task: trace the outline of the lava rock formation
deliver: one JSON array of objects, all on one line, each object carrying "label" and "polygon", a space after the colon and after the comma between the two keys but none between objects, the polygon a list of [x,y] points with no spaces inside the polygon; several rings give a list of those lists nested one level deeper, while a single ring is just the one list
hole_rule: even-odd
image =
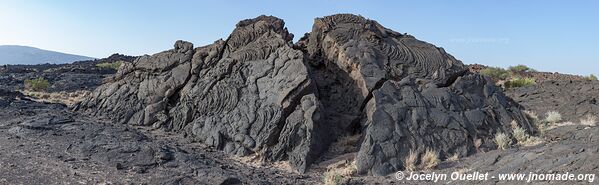
[{"label": "lava rock formation", "polygon": [[184,134],[198,141],[234,155],[259,154],[271,161],[288,160],[290,166],[303,173],[326,152],[330,144],[343,136],[359,134],[362,139],[356,159],[357,171],[362,174],[385,175],[403,169],[403,160],[410,150],[422,153],[428,148],[438,150],[442,159],[455,153],[465,156],[476,152],[474,141],[481,140],[484,147],[494,148],[492,137],[497,132],[506,132],[514,121],[527,130],[535,132],[518,105],[508,98],[488,78],[469,72],[467,67],[442,49],[406,34],[401,34],[383,27],[375,21],[348,14],[339,14],[316,19],[312,31],[295,44],[281,19],[269,16],[263,16],[239,22],[229,37],[206,46],[194,48],[190,42],[177,41],[173,49],[149,56],[143,56],[130,63],[123,64],[115,76],[94,91],[92,95],[74,108],[95,115],[108,117],[117,123],[150,126]]}]

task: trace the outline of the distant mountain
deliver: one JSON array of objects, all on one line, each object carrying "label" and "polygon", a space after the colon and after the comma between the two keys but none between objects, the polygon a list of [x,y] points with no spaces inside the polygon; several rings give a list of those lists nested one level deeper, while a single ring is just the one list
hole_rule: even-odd
[{"label": "distant mountain", "polygon": [[85,60],[90,60],[95,59],[91,57],[69,54],[58,52],[45,50],[27,46],[7,45],[0,45],[0,65],[9,64],[45,64],[43,63],[59,64]]}]

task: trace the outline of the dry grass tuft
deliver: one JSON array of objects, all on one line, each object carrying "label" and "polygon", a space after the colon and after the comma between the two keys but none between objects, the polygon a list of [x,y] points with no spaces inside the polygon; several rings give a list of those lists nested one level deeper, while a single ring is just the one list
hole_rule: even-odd
[{"label": "dry grass tuft", "polygon": [[438,165],[440,162],[439,157],[439,153],[436,151],[428,148],[422,157],[421,162],[422,169],[429,170],[435,169]]},{"label": "dry grass tuft", "polygon": [[503,150],[508,149],[512,142],[510,137],[504,133],[499,132],[495,135],[494,139],[499,149]]},{"label": "dry grass tuft", "polygon": [[417,170],[416,165],[418,158],[418,154],[412,150],[411,149],[408,156],[406,156],[404,164],[404,169],[407,171],[411,171],[409,172],[415,171]]},{"label": "dry grass tuft", "polygon": [[531,136],[527,133],[526,134],[526,130],[521,128],[522,127],[515,127],[514,129],[513,127],[512,134],[513,136],[516,140],[519,146],[535,146],[540,144],[544,142],[544,141],[542,138]]},{"label": "dry grass tuft", "polygon": [[580,122],[581,125],[591,126],[592,127],[597,126],[597,117],[593,115],[587,115],[586,118],[581,119]]},{"label": "dry grass tuft", "polygon": [[513,127],[512,134],[518,143],[522,143],[526,141],[529,137],[529,136],[524,129],[518,126],[514,126],[516,127]]},{"label": "dry grass tuft", "polygon": [[562,117],[560,113],[556,111],[550,111],[546,113],[546,117],[545,120],[546,121],[553,124],[557,123],[561,121],[562,121]]}]

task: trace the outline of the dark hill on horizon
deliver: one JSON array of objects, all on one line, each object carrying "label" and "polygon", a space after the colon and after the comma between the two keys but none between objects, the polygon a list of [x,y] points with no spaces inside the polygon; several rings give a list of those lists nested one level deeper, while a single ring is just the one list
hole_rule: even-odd
[{"label": "dark hill on horizon", "polygon": [[42,64],[46,63],[59,64],[75,62],[75,61],[92,60],[96,58],[84,56],[64,53],[53,51],[45,50],[33,47],[26,46],[10,45],[0,45],[0,65],[11,64]]}]

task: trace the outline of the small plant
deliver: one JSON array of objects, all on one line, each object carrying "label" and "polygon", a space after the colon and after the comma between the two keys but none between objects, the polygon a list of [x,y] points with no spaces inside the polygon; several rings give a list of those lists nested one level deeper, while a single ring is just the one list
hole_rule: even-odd
[{"label": "small plant", "polygon": [[597,117],[593,115],[587,115],[587,117],[580,120],[580,122],[582,125],[591,126],[597,126]]},{"label": "small plant", "polygon": [[24,81],[25,89],[29,90],[38,91],[44,91],[49,87],[49,83],[48,80],[47,80],[42,77],[39,77],[35,79],[26,80]]},{"label": "small plant", "polygon": [[534,78],[513,78],[506,82],[505,85],[508,88],[512,88],[530,86],[535,85],[536,83]]},{"label": "small plant", "polygon": [[428,148],[422,157],[421,161],[422,169],[429,170],[431,170],[437,167],[440,162],[439,157],[439,153],[436,151]]},{"label": "small plant", "polygon": [[417,160],[418,158],[418,154],[412,150],[410,150],[408,156],[406,156],[404,164],[404,169],[407,171],[411,171],[409,172],[415,171],[417,170],[416,165]]},{"label": "small plant", "polygon": [[597,81],[598,80],[597,76],[596,76],[592,74],[590,74],[590,75],[585,77],[585,79],[589,80],[590,81]]},{"label": "small plant", "polygon": [[556,111],[550,111],[546,113],[546,116],[545,121],[549,122],[550,123],[554,124],[562,120],[562,117],[560,113]]},{"label": "small plant", "polygon": [[512,129],[512,134],[518,143],[522,143],[526,142],[526,141],[529,137],[529,135],[525,132],[527,131],[518,126],[517,126]]},{"label": "small plant", "polygon": [[506,150],[510,146],[512,142],[510,138],[506,134],[499,132],[495,135],[494,139],[499,149],[504,150]]},{"label": "small plant", "polygon": [[119,69],[123,62],[121,61],[115,61],[117,62],[112,62],[100,63],[96,64],[96,67],[103,68],[108,68],[112,69],[117,70]]},{"label": "small plant", "polygon": [[490,77],[496,80],[504,80],[508,78],[509,76],[509,72],[504,69],[496,67],[490,67],[483,69],[479,72],[482,74]]},{"label": "small plant", "polygon": [[537,71],[525,65],[518,65],[516,66],[511,66],[507,69],[510,71],[517,72],[532,72]]}]

